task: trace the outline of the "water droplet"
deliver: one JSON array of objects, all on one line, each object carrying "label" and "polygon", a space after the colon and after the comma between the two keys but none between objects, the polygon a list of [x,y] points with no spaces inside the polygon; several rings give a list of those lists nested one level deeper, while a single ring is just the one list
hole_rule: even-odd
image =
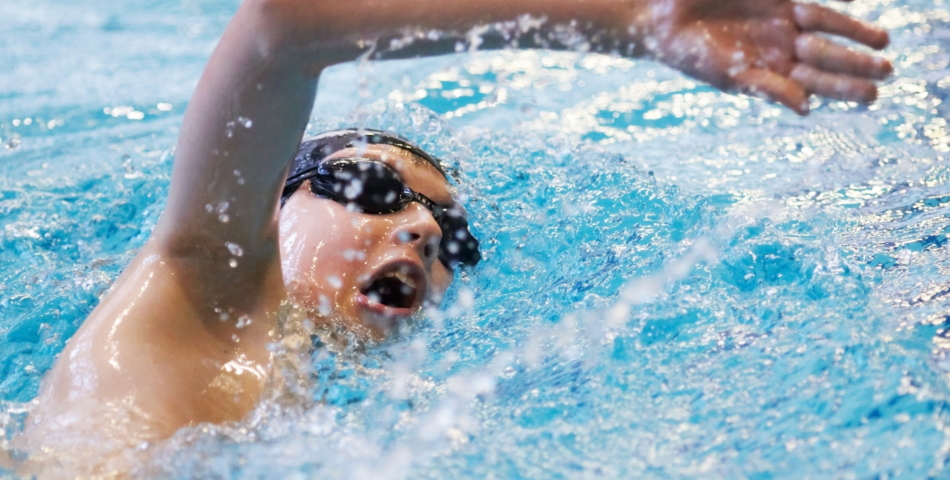
[{"label": "water droplet", "polygon": [[358,179],[354,179],[349,182],[344,190],[344,194],[347,199],[354,199],[362,193],[363,189],[363,182]]},{"label": "water droplet", "polygon": [[232,242],[225,242],[225,245],[228,249],[231,254],[237,257],[241,257],[243,254],[243,250],[240,245]]},{"label": "water droplet", "polygon": [[246,315],[242,315],[238,320],[236,324],[236,328],[243,328],[246,326],[250,325],[252,323],[252,319],[248,316]]},{"label": "water droplet", "polygon": [[325,317],[330,315],[332,311],[331,305],[328,297],[321,294],[319,297],[318,311],[320,315]]},{"label": "water droplet", "polygon": [[365,252],[360,250],[351,249],[347,249],[343,251],[344,258],[349,261],[358,260],[364,260],[366,256]]}]

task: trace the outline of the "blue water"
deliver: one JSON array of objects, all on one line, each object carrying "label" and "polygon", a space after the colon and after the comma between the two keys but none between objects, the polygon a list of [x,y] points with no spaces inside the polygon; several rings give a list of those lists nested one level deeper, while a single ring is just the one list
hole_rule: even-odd
[{"label": "blue water", "polygon": [[[496,52],[334,68],[323,80],[310,132],[355,123],[398,131],[457,164],[485,261],[459,279],[444,306],[411,332],[364,354],[337,354],[318,348],[312,357],[312,404],[299,409],[263,408],[244,424],[191,428],[152,448],[154,459],[141,473],[161,478],[947,478],[950,341],[950,181],[947,101],[950,97],[950,10],[943,0],[859,1],[850,11],[887,26],[894,41],[886,53],[898,69],[873,107],[815,100],[813,116],[803,119],[758,100],[716,92],[654,63],[572,53]],[[180,119],[201,69],[238,1],[103,1],[94,9],[62,0],[0,3],[0,225],[0,419],[10,436],[59,351],[148,236],[163,207]]]}]

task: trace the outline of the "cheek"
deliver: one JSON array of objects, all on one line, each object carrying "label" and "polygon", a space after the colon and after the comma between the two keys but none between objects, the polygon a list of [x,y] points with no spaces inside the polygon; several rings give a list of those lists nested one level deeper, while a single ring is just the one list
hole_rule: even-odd
[{"label": "cheek", "polygon": [[298,230],[297,226],[300,222],[299,213],[288,209],[281,210],[279,217],[279,246],[282,271],[285,278],[291,278],[297,276],[300,264],[305,250],[304,237]]},{"label": "cheek", "polygon": [[315,208],[308,206],[290,205],[289,201],[279,219],[281,264],[286,284],[292,295],[306,297],[296,299],[310,304],[317,293],[328,294],[342,283],[339,272],[344,272],[351,266],[344,263],[346,258],[357,259],[357,255],[344,255],[346,239],[353,239],[359,229],[351,226],[349,220],[339,221],[335,213],[325,208]]},{"label": "cheek", "polygon": [[382,229],[371,223],[372,217],[364,218],[346,211],[343,207],[324,199],[302,199],[294,204],[292,198],[281,212],[279,223],[281,258],[285,284],[293,300],[311,307],[330,303],[334,309],[339,310],[343,294],[358,289],[361,281],[360,275],[369,261]]}]

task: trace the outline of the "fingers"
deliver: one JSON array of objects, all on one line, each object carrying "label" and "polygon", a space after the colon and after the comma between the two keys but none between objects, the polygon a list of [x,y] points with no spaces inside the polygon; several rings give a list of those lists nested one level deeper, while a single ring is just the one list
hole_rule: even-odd
[{"label": "fingers", "polygon": [[857,52],[818,35],[807,33],[798,36],[795,42],[795,56],[802,62],[823,71],[873,79],[883,79],[891,74],[893,68],[888,60]]},{"label": "fingers", "polygon": [[829,8],[813,4],[794,4],[794,18],[799,27],[805,32],[822,32],[845,37],[856,41],[873,48],[880,49],[886,47],[890,40],[886,31]]},{"label": "fingers", "polygon": [[809,108],[806,92],[802,85],[771,70],[759,68],[749,68],[736,74],[733,78],[736,88],[742,92],[757,96],[763,97],[782,104],[802,115],[808,114]]},{"label": "fingers", "polygon": [[809,65],[803,64],[798,64],[791,71],[789,78],[807,91],[821,96],[835,99],[865,103],[873,102],[877,96],[877,88],[875,84],[868,80],[847,75],[821,71]]},{"label": "fingers", "polygon": [[[873,102],[877,96],[877,88],[872,79],[885,79],[894,69],[889,61],[852,50],[833,41],[812,33],[802,33],[795,40],[795,56],[800,63],[793,67],[788,77],[807,92],[834,99],[867,103]],[[883,30],[828,8],[812,4],[795,4],[794,9],[795,21],[804,32],[820,32],[846,37],[876,49],[884,48],[890,42],[887,33]]]}]

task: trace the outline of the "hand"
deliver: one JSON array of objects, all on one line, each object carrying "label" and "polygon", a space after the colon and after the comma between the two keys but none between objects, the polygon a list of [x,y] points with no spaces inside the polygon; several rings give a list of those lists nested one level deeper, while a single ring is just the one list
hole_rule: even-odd
[{"label": "hand", "polygon": [[656,59],[722,89],[758,95],[785,105],[803,115],[809,112],[808,95],[815,94],[830,98],[868,103],[876,100],[877,90],[874,80],[886,78],[892,71],[892,65],[885,59],[850,49],[821,35],[825,33],[844,37],[876,49],[883,49],[890,42],[885,31],[823,6],[783,0],[659,0],[673,8],[652,8],[654,18],[644,19],[654,40],[645,46]]}]

